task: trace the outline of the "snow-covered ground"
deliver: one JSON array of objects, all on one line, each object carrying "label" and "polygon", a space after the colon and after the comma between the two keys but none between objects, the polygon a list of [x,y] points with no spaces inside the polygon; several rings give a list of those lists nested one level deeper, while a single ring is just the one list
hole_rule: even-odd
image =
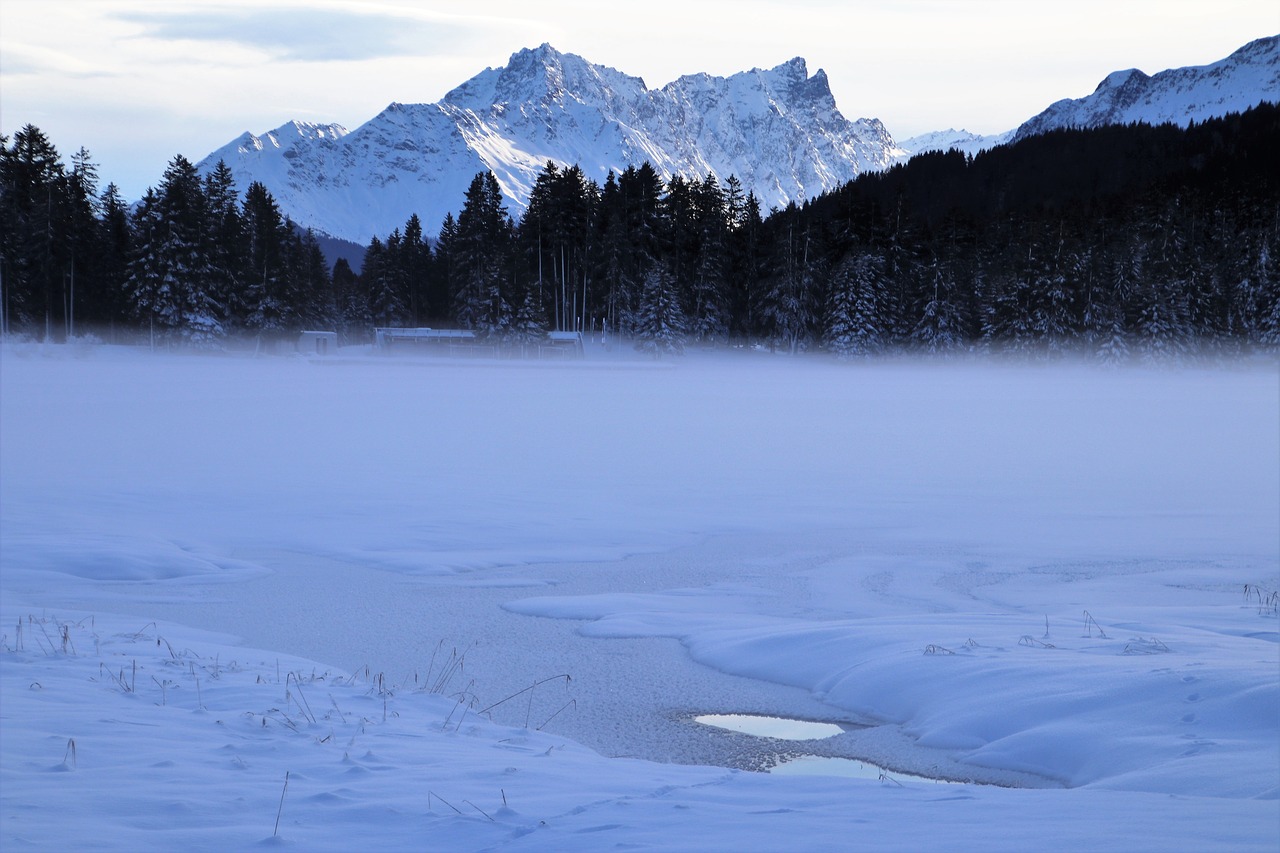
[{"label": "snow-covered ground", "polygon": [[[1280,637],[1272,592],[1280,588],[1280,370],[1274,362],[1187,371],[885,362],[850,366],[743,356],[655,363],[609,358],[560,365],[168,356],[110,348],[7,345],[0,355],[0,838],[3,849],[239,849],[266,844],[308,849],[1043,850],[1270,850],[1280,844]],[[842,723],[843,733],[814,742],[765,739],[692,722],[703,713],[752,713]],[[890,769],[883,780],[756,773],[797,754],[868,759]],[[963,781],[949,786],[911,780],[908,772]]]}]

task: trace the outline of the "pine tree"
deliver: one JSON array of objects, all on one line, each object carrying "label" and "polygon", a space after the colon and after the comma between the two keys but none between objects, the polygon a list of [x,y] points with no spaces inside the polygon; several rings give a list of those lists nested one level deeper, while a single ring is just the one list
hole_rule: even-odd
[{"label": "pine tree", "polygon": [[1143,360],[1152,363],[1176,363],[1182,360],[1189,351],[1186,304],[1178,286],[1158,279],[1146,283],[1137,289],[1135,296],[1138,312],[1133,332],[1134,346]]},{"label": "pine tree", "polygon": [[[690,181],[677,174],[669,178],[659,206],[660,226],[657,257],[665,264],[673,280],[681,305],[687,309],[694,308],[693,296],[694,280],[697,269],[699,228],[696,196],[699,192],[696,181]],[[691,333],[697,316],[690,312],[689,317]]]},{"label": "pine tree", "polygon": [[656,360],[663,354],[683,354],[687,324],[685,316],[680,306],[674,278],[662,263],[657,263],[646,274],[635,322],[634,333],[636,340],[635,346],[638,351],[652,354]]},{"label": "pine tree", "polygon": [[1266,348],[1280,349],[1280,266],[1272,260],[1270,241],[1264,237],[1260,242],[1253,260],[1249,286],[1251,310],[1250,334],[1256,342]]},{"label": "pine tree", "polygon": [[55,316],[61,318],[58,301],[67,265],[66,245],[61,231],[66,183],[65,169],[55,147],[37,127],[28,124],[16,133],[11,146],[4,146],[0,169],[0,239],[3,248],[4,324],[6,330],[25,328],[46,338],[53,337]]},{"label": "pine tree", "polygon": [[64,329],[67,336],[76,335],[88,324],[101,320],[101,303],[104,287],[101,276],[98,213],[98,171],[87,150],[81,147],[73,157],[71,170],[66,173],[62,219],[68,266],[64,279]]},{"label": "pine tree", "polygon": [[511,307],[506,295],[512,227],[503,204],[500,188],[492,172],[483,172],[476,175],[469,187],[450,248],[451,272],[454,278],[454,317],[462,328],[476,330],[480,336],[501,339],[510,325]]},{"label": "pine tree", "polygon": [[1117,308],[1113,308],[1109,311],[1110,320],[1096,342],[1095,358],[1100,363],[1113,366],[1123,364],[1129,360],[1130,354],[1124,325],[1123,312]]},{"label": "pine tree", "polygon": [[295,328],[326,329],[335,327],[338,314],[338,308],[331,278],[323,252],[313,232],[309,229],[299,234],[295,233],[290,241],[289,264],[290,295],[293,306],[290,313],[294,320]]},{"label": "pine tree", "polygon": [[431,250],[425,238],[419,217],[415,213],[410,216],[405,225],[397,263],[400,269],[400,278],[403,284],[407,306],[408,321],[415,327],[423,325],[423,320],[430,315],[430,308]]},{"label": "pine tree", "polygon": [[1033,272],[1028,294],[1031,300],[1031,328],[1039,352],[1054,355],[1060,354],[1076,332],[1072,308],[1073,296],[1069,273],[1073,261],[1060,248],[1052,256],[1046,252],[1042,257],[1041,262]]},{"label": "pine tree", "polygon": [[244,300],[246,308],[245,326],[258,333],[277,334],[293,325],[295,307],[289,295],[287,259],[288,241],[292,235],[273,196],[262,183],[254,181],[246,190],[242,216],[247,242]]},{"label": "pine tree", "polygon": [[388,236],[386,243],[374,236],[367,248],[363,259],[360,280],[363,293],[363,306],[373,327],[394,327],[402,325],[406,313],[397,288],[397,272],[395,268],[395,256],[398,251],[401,237],[398,228]]},{"label": "pine tree", "polygon": [[775,344],[779,344],[792,354],[799,352],[808,341],[815,322],[815,301],[817,295],[817,282],[821,280],[820,257],[809,230],[795,222],[797,211],[793,204],[788,209],[794,221],[787,224],[771,278],[768,282],[763,308]]},{"label": "pine tree", "polygon": [[[663,182],[650,162],[646,161],[639,167],[630,166],[619,175],[618,182],[624,226],[624,279],[632,284],[633,291],[630,295],[632,304],[638,303],[640,291],[646,276],[653,266],[663,255],[661,244],[663,229],[662,208]],[[628,326],[630,319],[623,315],[623,323]]]},{"label": "pine tree", "polygon": [[612,170],[607,175],[601,195],[597,223],[599,251],[597,261],[596,274],[606,291],[603,311],[605,328],[614,336],[624,334],[623,327],[634,314],[637,289],[627,261],[628,243],[627,214],[621,188]]},{"label": "pine tree", "polygon": [[194,165],[179,154],[170,162],[157,189],[144,197],[135,226],[138,237],[138,250],[130,266],[130,296],[136,314],[147,322],[154,340],[204,347],[215,345],[224,336],[223,309],[214,292],[214,281],[203,232],[208,220],[202,184]]},{"label": "pine tree", "polygon": [[828,350],[842,358],[863,357],[879,353],[885,346],[885,333],[881,316],[881,308],[887,296],[883,258],[867,250],[854,250],[844,256],[833,271],[824,312],[824,343]]},{"label": "pine tree", "polygon": [[1131,355],[1132,332],[1137,320],[1139,310],[1136,297],[1140,283],[1146,279],[1146,261],[1147,249],[1133,230],[1128,230],[1119,238],[1111,259],[1106,267],[1105,298],[1109,307],[1109,316],[1104,316],[1109,322],[1110,327],[1107,337],[1118,361],[1128,361]]},{"label": "pine tree", "polygon": [[204,178],[207,221],[205,231],[210,262],[210,287],[215,297],[224,307],[228,328],[240,329],[248,325],[250,310],[246,285],[249,262],[247,255],[248,239],[232,172],[224,161],[220,161]]},{"label": "pine tree", "polygon": [[334,265],[331,276],[335,307],[335,326],[343,345],[368,342],[374,321],[369,310],[367,297],[360,280],[345,258],[339,258]]},{"label": "pine tree", "polygon": [[535,346],[547,339],[547,330],[546,313],[541,300],[539,289],[535,286],[527,286],[524,290],[511,322],[508,339],[512,344],[520,348],[523,355],[529,346]]},{"label": "pine tree", "polygon": [[691,308],[690,333],[692,338],[703,343],[725,342],[729,336],[730,314],[727,291],[729,218],[725,196],[713,174],[709,173],[701,183],[694,185],[694,203],[698,240],[696,260],[692,279],[690,299]]},{"label": "pine tree", "polygon": [[[147,332],[150,345],[154,347],[157,342],[157,319],[160,303],[159,299],[162,277],[162,266],[159,254],[157,235],[164,233],[158,199],[153,189],[148,188],[135,210],[132,227],[135,237],[132,254],[127,264],[126,299],[131,314],[142,323]],[[159,329],[162,340],[165,327],[162,321]]]},{"label": "pine tree", "polygon": [[1137,312],[1132,325],[1133,347],[1142,360],[1154,363],[1179,362],[1189,353],[1193,337],[1192,320],[1193,288],[1188,279],[1188,267],[1185,261],[1185,235],[1179,226],[1178,218],[1179,200],[1173,199],[1157,210],[1152,218],[1139,225],[1147,232],[1144,236],[1151,251],[1146,260],[1145,275],[1134,287],[1133,302]]},{"label": "pine tree", "polygon": [[99,248],[98,263],[102,283],[99,322],[105,323],[114,331],[115,325],[124,321],[128,313],[126,290],[128,275],[128,262],[133,248],[133,237],[128,208],[114,183],[109,183],[100,196]]},{"label": "pine tree", "polygon": [[457,223],[452,213],[447,213],[438,231],[431,265],[429,299],[431,316],[444,319],[453,317],[457,294],[454,289],[459,277],[455,269],[454,258],[457,233]]},{"label": "pine tree", "polygon": [[765,334],[765,259],[767,254],[759,201],[750,191],[743,204],[741,215],[734,217],[734,229],[730,235],[729,270],[731,317],[731,333],[746,339]]},{"label": "pine tree", "polygon": [[964,324],[959,308],[954,280],[942,264],[935,261],[929,269],[928,276],[932,281],[931,296],[925,304],[911,336],[913,343],[924,352],[935,355],[950,353],[960,348],[964,341]]},{"label": "pine tree", "polygon": [[537,282],[543,299],[549,301],[557,328],[571,329],[586,325],[594,310],[603,310],[599,296],[591,292],[592,275],[597,267],[593,253],[596,222],[600,201],[600,190],[576,165],[563,169],[549,160],[536,179],[530,195],[529,203],[519,228],[519,238],[526,261],[526,275]]}]

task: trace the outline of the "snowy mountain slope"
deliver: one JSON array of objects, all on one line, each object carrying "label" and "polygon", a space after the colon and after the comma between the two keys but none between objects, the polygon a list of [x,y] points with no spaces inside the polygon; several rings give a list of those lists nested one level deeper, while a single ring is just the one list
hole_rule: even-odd
[{"label": "snowy mountain slope", "polygon": [[434,104],[394,104],[349,134],[338,127],[289,123],[259,138],[248,133],[209,155],[198,165],[205,171],[225,159],[242,187],[255,180],[264,183],[297,224],[361,243],[402,226],[411,213],[418,213],[427,231],[434,232],[447,212],[459,210],[466,185],[479,170],[493,170],[515,214],[522,209],[536,176],[548,160],[581,166],[588,176],[602,182],[609,172],[650,161],[664,177],[716,175],[722,181],[735,174],[768,207],[819,195],[864,171],[884,168],[903,155],[879,120],[848,121],[838,109],[822,70],[811,76],[799,57],[769,70],[755,69],[725,78],[690,74],[659,89],[648,89],[643,80],[544,46],[514,54],[506,68],[485,70]]},{"label": "snowy mountain slope", "polygon": [[1207,65],[1169,69],[1150,76],[1137,69],[1118,71],[1107,76],[1092,94],[1084,98],[1060,100],[1020,126],[1013,135],[1014,140],[1064,127],[1092,127],[1140,122],[1151,124],[1172,123],[1182,125],[1249,109],[1262,101],[1280,101],[1280,36],[1271,36],[1251,42],[1220,61]]},{"label": "snowy mountain slope", "polygon": [[969,155],[1027,137],[1065,127],[1092,127],[1140,122],[1151,124],[1172,123],[1185,126],[1192,121],[1200,121],[1248,109],[1264,101],[1280,101],[1280,35],[1253,41],[1224,59],[1209,65],[1170,69],[1150,76],[1136,69],[1117,71],[1107,76],[1092,94],[1084,98],[1059,100],[1012,131],[985,136],[954,129],[931,132],[899,141],[900,163],[919,153],[956,149]]}]

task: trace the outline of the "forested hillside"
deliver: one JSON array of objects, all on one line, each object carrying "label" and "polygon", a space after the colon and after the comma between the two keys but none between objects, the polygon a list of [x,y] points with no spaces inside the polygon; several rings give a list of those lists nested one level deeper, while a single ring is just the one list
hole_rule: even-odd
[{"label": "forested hillside", "polygon": [[677,352],[688,346],[753,345],[788,351],[825,351],[847,358],[904,350],[941,354],[985,350],[1041,357],[1074,351],[1109,360],[1180,358],[1201,353],[1232,353],[1280,345],[1280,274],[1275,257],[1280,228],[1280,106],[1261,105],[1253,110],[1185,128],[1140,125],[1050,132],[968,158],[956,152],[923,154],[889,171],[869,174],[805,204],[765,213],[734,177],[677,177],[665,183],[648,164],[593,183],[578,169],[547,165],[536,181],[528,208],[515,218],[488,172],[476,175],[454,215],[426,225],[415,217],[368,247],[359,276],[342,260],[329,270],[315,238],[292,227],[261,183],[239,190],[223,166],[202,179],[189,161],[178,155],[138,205],[128,209],[111,183],[103,188],[89,154],[81,148],[68,166],[42,132],[29,125],[3,144],[0,181],[4,326],[7,332],[56,339],[89,331],[118,341],[156,339],[170,345],[217,347],[228,337],[285,334],[305,328],[336,328],[347,343],[369,340],[376,325],[472,328],[485,337],[528,341],[553,328],[621,332],[652,353]]}]

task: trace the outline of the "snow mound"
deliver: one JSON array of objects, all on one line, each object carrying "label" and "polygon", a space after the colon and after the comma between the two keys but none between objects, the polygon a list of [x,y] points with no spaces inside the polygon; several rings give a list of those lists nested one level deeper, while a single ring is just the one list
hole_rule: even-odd
[{"label": "snow mound", "polygon": [[0,548],[6,552],[4,571],[8,579],[17,580],[22,574],[37,577],[45,573],[61,574],[94,581],[154,581],[197,578],[203,581],[242,579],[265,570],[253,564],[225,557],[215,557],[201,553],[197,547],[178,543],[105,534],[80,534],[71,538],[25,535],[7,532],[0,540]]}]

